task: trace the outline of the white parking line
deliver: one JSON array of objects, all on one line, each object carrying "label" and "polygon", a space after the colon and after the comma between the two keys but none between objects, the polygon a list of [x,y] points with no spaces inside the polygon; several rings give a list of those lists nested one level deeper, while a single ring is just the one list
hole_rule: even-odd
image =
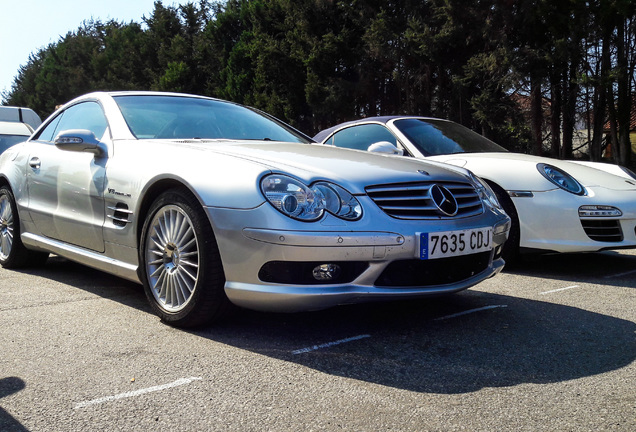
[{"label": "white parking line", "polygon": [[437,321],[449,319],[469,314],[485,310],[493,309],[498,308],[504,308],[508,306],[506,305],[489,305],[491,306],[487,306],[479,308],[469,310],[449,315],[444,316],[434,319],[434,321]]},{"label": "white parking line", "polygon": [[578,285],[575,285],[567,287],[558,289],[556,289],[539,293],[541,295],[543,295],[558,292],[567,290],[580,287]]},{"label": "white parking line", "polygon": [[326,348],[337,345],[365,338],[372,337],[366,333],[365,335],[360,335],[344,339],[339,340],[332,342],[324,343],[319,345],[315,345],[311,347],[304,348],[292,351],[292,354],[295,355],[309,352],[324,348]]},{"label": "white parking line", "polygon": [[166,389],[191,383],[196,380],[200,380],[203,378],[197,377],[191,377],[189,378],[182,378],[171,383],[161,385],[133,391],[122,393],[112,396],[108,396],[88,401],[80,402],[75,405],[74,409],[83,408],[92,405],[98,404],[115,400],[137,396]]},{"label": "white parking line", "polygon": [[605,276],[603,277],[606,279],[618,277],[620,277],[636,273],[636,270],[631,270],[633,271],[628,271],[611,275]]},{"label": "white parking line", "polygon": [[[292,354],[295,355],[315,351],[321,349],[326,348],[345,343],[371,337],[369,334],[365,334],[330,342],[321,344],[292,351]],[[483,307],[469,310],[445,316],[434,319],[436,321],[449,319],[468,314],[491,309],[500,308],[504,308],[509,305],[490,305]]]}]

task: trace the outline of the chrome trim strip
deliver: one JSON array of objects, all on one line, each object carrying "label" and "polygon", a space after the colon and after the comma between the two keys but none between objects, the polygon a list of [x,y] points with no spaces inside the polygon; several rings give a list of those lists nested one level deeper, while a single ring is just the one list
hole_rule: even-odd
[{"label": "chrome trim strip", "polygon": [[248,238],[262,242],[288,246],[331,247],[335,246],[342,247],[388,246],[393,246],[402,245],[405,240],[403,235],[397,233],[385,232],[327,232],[305,231],[287,231],[249,228],[244,228],[242,233]]},{"label": "chrome trim strip", "polygon": [[115,217],[114,215],[106,215],[108,218],[119,222],[126,223],[131,223],[132,221],[127,219]]},{"label": "chrome trim strip", "polygon": [[135,282],[140,283],[137,273],[137,267],[138,266],[111,258],[99,253],[34,234],[30,233],[22,233],[21,239],[25,245],[42,249],[82,264]]},{"label": "chrome trim strip", "polygon": [[108,209],[113,211],[115,212],[119,212],[127,214],[133,214],[133,211],[126,209],[128,208],[123,208],[108,206]]}]

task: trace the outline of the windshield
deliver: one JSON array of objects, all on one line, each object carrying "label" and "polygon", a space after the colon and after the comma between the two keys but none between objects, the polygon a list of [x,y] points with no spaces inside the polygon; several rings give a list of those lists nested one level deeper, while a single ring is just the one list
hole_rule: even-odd
[{"label": "windshield", "polygon": [[271,117],[246,107],[223,101],[192,97],[172,96],[136,95],[138,96],[115,96],[114,98],[133,134],[139,139],[219,139],[242,140],[265,140],[308,143],[310,141],[289,127]]},{"label": "windshield", "polygon": [[0,134],[0,153],[4,152],[5,150],[14,145],[25,141],[29,138],[28,136],[18,135],[10,135]]},{"label": "windshield", "polygon": [[473,131],[459,124],[447,121],[426,119],[405,119],[395,121],[395,126],[426,156],[442,155],[458,153],[489,152],[507,152],[507,150]]}]

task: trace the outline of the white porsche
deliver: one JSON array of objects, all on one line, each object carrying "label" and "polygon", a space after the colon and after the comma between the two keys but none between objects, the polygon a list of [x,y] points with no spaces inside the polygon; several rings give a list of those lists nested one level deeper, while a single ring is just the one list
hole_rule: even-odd
[{"label": "white porsche", "polygon": [[317,142],[331,146],[401,155],[444,162],[469,169],[488,182],[512,220],[511,236],[505,246],[504,257],[511,261],[521,252],[582,252],[636,247],[636,175],[628,169],[620,166],[602,163],[567,161],[509,152],[504,148],[463,126],[447,120],[410,116],[387,116],[370,118],[344,123],[322,131],[314,137]]}]

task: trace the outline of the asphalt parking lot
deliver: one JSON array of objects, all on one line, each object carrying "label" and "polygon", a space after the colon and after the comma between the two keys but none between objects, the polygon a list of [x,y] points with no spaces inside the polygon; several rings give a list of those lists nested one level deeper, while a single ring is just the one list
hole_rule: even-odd
[{"label": "asphalt parking lot", "polygon": [[0,431],[301,431],[632,431],[636,430],[636,251],[543,257],[530,260],[471,289],[449,297],[410,302],[349,306],[302,314],[270,314],[241,310],[221,324],[190,332],[163,325],[151,312],[140,286],[52,256],[45,268],[18,272],[0,269]]}]

